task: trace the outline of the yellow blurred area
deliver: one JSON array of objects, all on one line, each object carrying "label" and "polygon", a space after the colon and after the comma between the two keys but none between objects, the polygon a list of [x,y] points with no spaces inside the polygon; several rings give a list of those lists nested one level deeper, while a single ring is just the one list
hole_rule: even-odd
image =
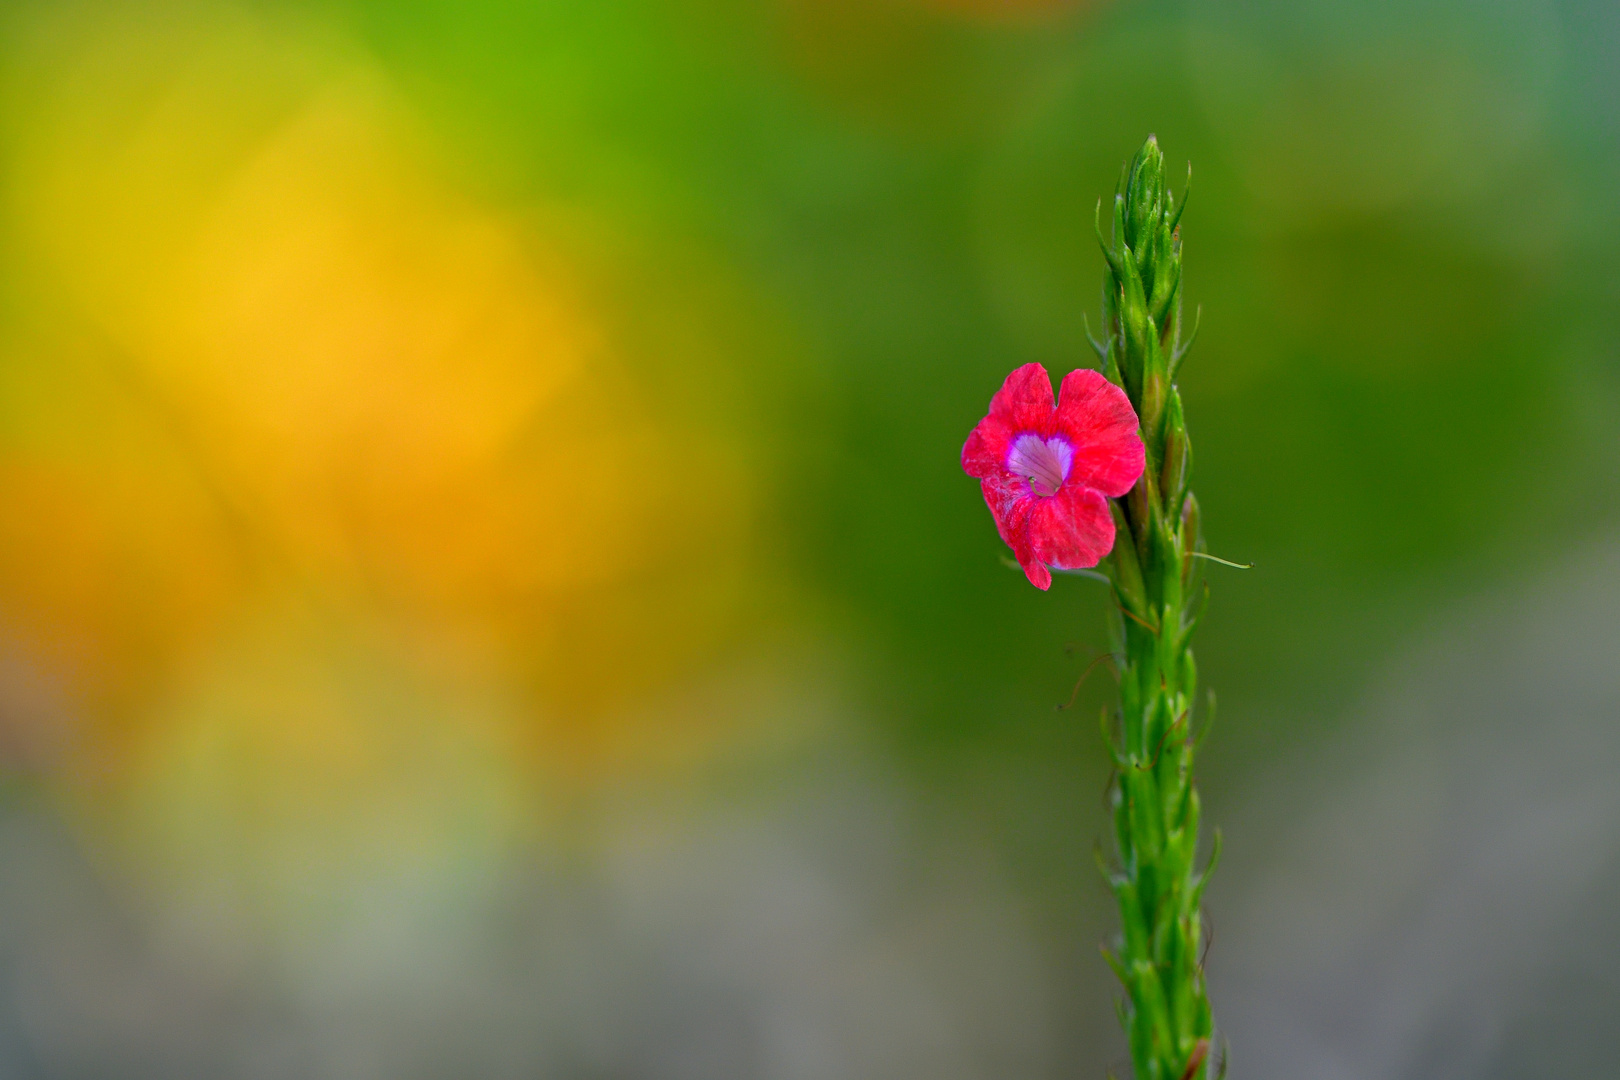
[{"label": "yellow blurred area", "polygon": [[[751,589],[752,478],[742,437],[707,424],[699,435],[646,400],[567,245],[533,223],[547,214],[481,206],[432,169],[432,155],[381,75],[310,28],[223,17],[167,30],[133,22],[82,35],[43,35],[21,112],[8,210],[34,276],[21,340],[9,342],[0,461],[0,625],[12,661],[0,674],[13,754],[99,792],[139,829],[184,846],[182,819],[227,835],[329,837],[334,853],[384,831],[450,857],[463,835],[502,836],[483,817],[514,812],[512,761],[552,774],[602,776],[652,760],[691,758],[717,733],[693,724],[659,724],[637,705],[737,631]],[[385,809],[415,797],[437,826]]]}]

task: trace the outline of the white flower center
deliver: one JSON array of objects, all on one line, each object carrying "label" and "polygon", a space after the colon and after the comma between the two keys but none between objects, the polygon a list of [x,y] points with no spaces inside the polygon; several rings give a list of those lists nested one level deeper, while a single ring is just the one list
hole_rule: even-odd
[{"label": "white flower center", "polygon": [[1068,441],[1059,436],[1043,439],[1035,434],[1023,434],[1013,440],[1005,465],[1010,472],[1027,480],[1034,495],[1044,497],[1055,495],[1066,478],[1072,462],[1073,450]]}]

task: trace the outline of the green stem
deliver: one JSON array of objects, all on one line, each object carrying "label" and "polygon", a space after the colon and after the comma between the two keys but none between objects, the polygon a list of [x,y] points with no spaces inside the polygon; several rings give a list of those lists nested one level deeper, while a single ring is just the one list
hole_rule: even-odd
[{"label": "green stem", "polygon": [[1140,420],[1148,467],[1134,489],[1114,504],[1117,539],[1108,565],[1117,607],[1112,624],[1120,671],[1118,733],[1110,737],[1116,768],[1111,790],[1118,864],[1108,874],[1120,910],[1121,932],[1110,960],[1128,995],[1122,1014],[1137,1080],[1190,1080],[1213,1075],[1212,1020],[1202,965],[1201,895],[1210,868],[1197,870],[1200,804],[1194,781],[1196,667],[1189,644],[1202,604],[1197,554],[1202,548],[1197,500],[1186,489],[1191,457],[1181,402],[1171,374],[1182,358],[1180,208],[1165,183],[1163,155],[1151,135],[1125,173],[1114,201],[1112,242],[1103,241],[1107,265],[1103,310],[1107,341],[1102,347],[1104,374],[1127,391]]}]

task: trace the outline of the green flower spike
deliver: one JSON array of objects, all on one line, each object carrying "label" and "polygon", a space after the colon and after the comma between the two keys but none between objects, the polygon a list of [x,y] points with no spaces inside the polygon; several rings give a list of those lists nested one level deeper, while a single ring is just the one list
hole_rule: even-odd
[{"label": "green flower spike", "polygon": [[1104,342],[1094,342],[1106,378],[1124,389],[1139,416],[1147,468],[1129,493],[1112,501],[1117,540],[1107,564],[1116,610],[1110,622],[1121,687],[1118,712],[1104,715],[1104,729],[1115,767],[1110,792],[1118,863],[1103,868],[1120,909],[1121,932],[1105,954],[1127,993],[1120,1011],[1137,1080],[1207,1080],[1225,1073],[1225,1054],[1211,1054],[1213,1024],[1202,963],[1201,896],[1219,853],[1219,832],[1207,868],[1197,870],[1200,802],[1194,783],[1196,666],[1189,643],[1208,591],[1200,582],[1201,541],[1197,501],[1187,488],[1191,454],[1181,399],[1173,381],[1187,348],[1182,344],[1180,211],[1165,181],[1164,158],[1151,135],[1126,170],[1113,201],[1111,240],[1103,238],[1099,206],[1098,237],[1108,264],[1103,293]]}]

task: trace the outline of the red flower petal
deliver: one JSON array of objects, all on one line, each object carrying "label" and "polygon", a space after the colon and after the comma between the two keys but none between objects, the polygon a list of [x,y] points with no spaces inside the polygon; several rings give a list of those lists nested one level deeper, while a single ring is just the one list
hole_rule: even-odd
[{"label": "red flower petal", "polygon": [[962,467],[972,477],[982,479],[995,475],[1003,471],[1010,441],[1014,433],[1010,426],[1000,417],[992,414],[985,417],[969,435],[962,452]]},{"label": "red flower petal", "polygon": [[1054,400],[1051,380],[1045,368],[1040,363],[1029,363],[1018,368],[1008,375],[1002,387],[993,397],[990,404],[990,416],[1002,418],[1012,430],[1022,432],[1036,432],[1044,436],[1053,433],[1054,411]]},{"label": "red flower petal", "polygon": [[988,414],[971,433],[963,449],[962,466],[970,476],[983,479],[1003,469],[1009,441],[1016,433],[1033,432],[1048,435],[1054,432],[1055,414],[1051,380],[1045,368],[1039,363],[1029,363],[1013,371],[992,399]]},{"label": "red flower petal", "polygon": [[1032,584],[1043,590],[1050,588],[1051,578],[1049,570],[1036,555],[1031,538],[1031,520],[1040,503],[1046,501],[1032,496],[1022,479],[1002,471],[981,481],[981,489],[1002,540],[1009,546]]},{"label": "red flower petal", "polygon": [[1096,489],[1106,496],[1119,497],[1127,493],[1140,477],[1145,465],[1145,450],[1138,433],[1139,421],[1124,391],[1093,370],[1081,369],[1070,372],[1063,380],[1057,408],[1056,431],[1068,438],[1075,449],[1066,486],[1075,485]]},{"label": "red flower petal", "polygon": [[1003,472],[981,479],[981,489],[1002,540],[1016,551],[1022,546],[1027,546],[1028,517],[1033,497],[1029,495],[1026,486],[1017,478]]},{"label": "red flower petal", "polygon": [[1104,494],[1094,489],[1066,483],[1054,497],[1036,500],[1028,519],[1026,534],[1034,554],[1041,562],[1058,569],[1093,568],[1112,548],[1115,537],[1114,522]]},{"label": "red flower petal", "polygon": [[1021,567],[1032,585],[1043,591],[1048,591],[1052,583],[1052,576],[1048,567],[1032,556],[1018,558]]}]

